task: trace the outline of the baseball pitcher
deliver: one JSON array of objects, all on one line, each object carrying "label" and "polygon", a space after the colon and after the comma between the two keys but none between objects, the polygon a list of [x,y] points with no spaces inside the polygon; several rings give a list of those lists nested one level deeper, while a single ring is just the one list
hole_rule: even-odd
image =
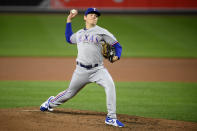
[{"label": "baseball pitcher", "polygon": [[107,107],[108,114],[105,120],[106,124],[115,126],[120,127],[124,127],[124,124],[120,122],[117,118],[116,113],[116,96],[115,85],[111,76],[103,64],[103,58],[108,59],[111,63],[115,62],[120,59],[122,50],[121,46],[113,35],[107,30],[97,25],[98,18],[102,14],[95,8],[88,8],[85,13],[84,17],[85,23],[85,28],[79,30],[75,33],[72,32],[72,28],[71,23],[72,19],[78,14],[76,10],[71,10],[67,18],[67,22],[66,26],[65,35],[67,42],[73,45],[77,45],[78,53],[76,60],[76,68],[74,72],[69,86],[66,90],[59,93],[56,97],[52,96],[40,106],[40,111],[52,111],[54,107],[56,107],[64,103],[70,99],[77,94],[77,92],[81,90],[86,84],[94,82],[103,87],[104,87],[106,95]]}]

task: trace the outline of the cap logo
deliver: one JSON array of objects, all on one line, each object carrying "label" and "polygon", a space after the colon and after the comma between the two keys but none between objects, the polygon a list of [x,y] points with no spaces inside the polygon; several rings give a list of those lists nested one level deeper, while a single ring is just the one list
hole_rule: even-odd
[{"label": "cap logo", "polygon": [[96,11],[96,8],[93,8],[94,11]]}]

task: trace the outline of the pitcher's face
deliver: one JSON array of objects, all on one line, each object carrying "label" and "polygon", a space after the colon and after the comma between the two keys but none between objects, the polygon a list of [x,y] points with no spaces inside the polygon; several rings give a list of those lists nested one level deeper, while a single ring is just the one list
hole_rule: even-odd
[{"label": "pitcher's face", "polygon": [[97,24],[98,19],[98,15],[94,13],[90,13],[86,16],[84,16],[84,20],[86,21],[86,24],[95,25]]}]

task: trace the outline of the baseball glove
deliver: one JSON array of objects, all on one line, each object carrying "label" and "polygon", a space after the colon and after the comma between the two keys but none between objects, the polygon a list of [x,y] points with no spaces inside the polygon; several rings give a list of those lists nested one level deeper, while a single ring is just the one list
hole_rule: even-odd
[{"label": "baseball glove", "polygon": [[113,59],[114,55],[115,57],[116,51],[115,53],[115,48],[107,43],[103,43],[102,45],[103,49],[102,51],[103,57],[107,59],[112,63],[114,62]]}]

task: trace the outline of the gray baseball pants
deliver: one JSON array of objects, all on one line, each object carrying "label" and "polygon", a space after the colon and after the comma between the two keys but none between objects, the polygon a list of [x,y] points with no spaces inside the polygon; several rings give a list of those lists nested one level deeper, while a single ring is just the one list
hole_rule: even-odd
[{"label": "gray baseball pants", "polygon": [[70,99],[78,93],[86,84],[94,82],[103,87],[104,87],[106,95],[106,101],[108,113],[107,116],[111,118],[116,118],[116,95],[115,86],[113,80],[111,76],[107,70],[103,65],[101,65],[97,67],[89,69],[87,69],[78,65],[77,65],[72,77],[69,87],[64,91],[60,92],[55,98],[50,101],[50,107],[56,107],[59,105],[60,105]]}]

